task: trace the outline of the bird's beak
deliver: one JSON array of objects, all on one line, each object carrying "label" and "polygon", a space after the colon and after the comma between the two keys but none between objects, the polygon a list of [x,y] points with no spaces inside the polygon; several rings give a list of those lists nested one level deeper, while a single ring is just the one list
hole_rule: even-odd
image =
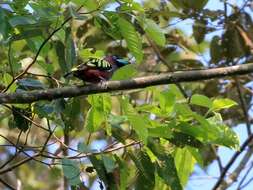
[{"label": "bird's beak", "polygon": [[71,71],[72,72],[78,71],[78,68],[72,68]]}]

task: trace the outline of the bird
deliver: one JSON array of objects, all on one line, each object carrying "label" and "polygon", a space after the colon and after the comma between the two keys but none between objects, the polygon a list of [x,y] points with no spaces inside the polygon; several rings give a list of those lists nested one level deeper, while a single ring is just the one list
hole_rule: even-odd
[{"label": "bird", "polygon": [[104,81],[108,81],[112,76],[115,71],[120,68],[129,64],[131,63],[127,60],[114,55],[109,55],[102,58],[91,58],[87,61],[75,67],[68,73],[64,75],[65,79],[67,76],[72,75],[77,78],[80,79],[85,82],[94,83],[99,83]]}]

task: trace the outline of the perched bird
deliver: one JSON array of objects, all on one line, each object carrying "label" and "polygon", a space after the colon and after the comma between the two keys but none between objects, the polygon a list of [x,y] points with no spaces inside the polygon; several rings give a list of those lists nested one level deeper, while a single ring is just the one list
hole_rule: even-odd
[{"label": "perched bird", "polygon": [[129,64],[131,63],[126,60],[121,58],[117,56],[110,56],[112,55],[101,58],[103,59],[93,58],[89,59],[87,62],[81,64],[74,68],[68,73],[63,76],[66,77],[72,75],[86,82],[97,83],[109,80],[112,76],[114,72],[115,71],[119,68]]}]

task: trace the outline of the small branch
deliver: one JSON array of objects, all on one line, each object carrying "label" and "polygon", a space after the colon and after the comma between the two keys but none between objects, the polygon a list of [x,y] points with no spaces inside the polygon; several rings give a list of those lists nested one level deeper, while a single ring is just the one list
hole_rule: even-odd
[{"label": "small branch", "polygon": [[237,189],[238,190],[243,189],[240,187],[242,187],[244,182],[248,176],[251,171],[253,167],[253,163],[252,161],[250,166],[245,173],[245,174],[240,181],[238,186]]},{"label": "small branch", "polygon": [[[148,36],[147,37],[147,38],[153,49],[155,53],[161,62],[163,62],[169,70],[170,72],[174,72],[173,68],[172,68],[168,62],[162,55],[159,49],[156,45],[156,44],[152,42]],[[180,91],[184,96],[186,98],[188,98],[188,96],[185,91],[181,85],[182,84],[176,83],[175,83],[177,87],[178,87]]]},{"label": "small branch", "polygon": [[[68,146],[69,146],[70,140],[68,129],[64,129],[64,144]],[[64,189],[68,189],[69,183],[68,184],[68,180],[65,175],[64,177],[63,175],[63,183]],[[63,156],[66,157],[68,156],[68,148],[63,147],[65,148],[63,149],[62,153],[63,151]]]},{"label": "small branch", "polygon": [[220,190],[224,190],[231,186],[237,179],[241,172],[245,167],[246,163],[247,164],[251,157],[253,152],[253,147],[251,147],[246,153],[234,171],[230,174],[229,175],[227,180],[223,180],[223,181],[219,187],[218,189]]},{"label": "small branch", "polygon": [[34,159],[39,156],[41,155],[38,153],[36,154],[35,154],[32,156],[26,158],[11,166],[10,167],[0,171],[0,175],[4,174],[11,171],[20,166],[26,163],[26,162],[30,162],[29,161]]},{"label": "small branch", "polygon": [[61,159],[65,158],[70,159],[79,159],[94,155],[106,154],[122,149],[132,146],[139,144],[141,144],[141,142],[139,141],[133,141],[129,143],[118,147],[116,147],[109,149],[103,150],[98,152],[84,153],[78,153],[77,155],[65,157],[60,156],[56,156],[52,155],[53,156],[47,155],[42,154],[41,156],[46,158],[55,159]]},{"label": "small branch", "polygon": [[26,92],[21,92],[6,94],[8,93],[0,93],[0,104],[7,103],[30,103],[41,100],[51,100],[60,98],[75,97],[77,96],[93,94],[109,92],[121,90],[125,90],[143,88],[150,86],[153,86],[167,84],[173,84],[183,82],[188,82],[199,81],[216,78],[238,75],[248,74],[253,72],[253,63],[248,64],[226,67],[218,68],[202,70],[196,70],[190,71],[169,73],[144,77],[136,78],[128,80],[120,81],[109,81],[102,84],[95,84],[84,86],[74,86],[70,87],[56,88],[44,90],[37,90]]},{"label": "small branch", "polygon": [[218,180],[214,186],[212,190],[216,190],[219,189],[220,185],[223,183],[224,179],[225,176],[230,168],[238,157],[246,148],[250,143],[252,143],[253,138],[253,134],[251,134],[248,138],[242,145],[240,149],[240,151],[235,152],[235,153],[231,158],[227,165],[224,168]]},{"label": "small branch", "polygon": [[1,178],[0,179],[0,183],[1,183],[7,187],[8,188],[12,190],[16,190],[17,189],[13,187],[4,180]]},{"label": "small branch", "polygon": [[236,87],[240,102],[242,111],[243,111],[244,117],[246,124],[248,136],[249,135],[251,134],[251,126],[248,114],[248,109],[246,105],[245,99],[244,99],[242,91],[240,86],[240,82],[238,80],[236,76],[235,79]]}]

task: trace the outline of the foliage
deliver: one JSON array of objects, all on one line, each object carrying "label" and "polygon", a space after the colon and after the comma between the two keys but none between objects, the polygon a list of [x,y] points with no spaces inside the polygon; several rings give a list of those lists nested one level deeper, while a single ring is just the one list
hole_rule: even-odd
[{"label": "foliage", "polygon": [[[8,146],[0,150],[3,157],[10,159],[11,165],[1,160],[0,172],[26,157],[32,157],[32,161],[16,168],[14,175],[28,189],[58,189],[67,184],[75,188],[88,188],[98,183],[98,188],[121,189],[162,189],[181,190],[185,187],[196,163],[204,168],[211,160],[206,159],[206,147],[224,146],[235,150],[239,150],[239,138],[231,127],[243,121],[244,116],[239,107],[242,97],[248,105],[251,99],[248,91],[244,90],[243,97],[236,95],[236,79],[228,78],[224,81],[220,80],[214,81],[210,80],[199,83],[180,84],[146,88],[138,91],[129,91],[121,93],[108,93],[38,102],[30,104],[1,105],[0,110],[1,134],[0,143],[4,145],[9,144],[20,147],[13,156]],[[35,1],[22,0],[0,2],[0,87],[3,92],[20,92],[53,88],[79,84],[80,81],[66,79],[62,76],[70,71],[72,67],[92,57],[99,58],[110,53],[125,57],[136,63],[124,67],[116,72],[111,80],[123,80],[138,76],[185,69],[198,69],[208,67],[228,66],[232,64],[245,64],[252,61],[253,37],[253,26],[251,16],[248,12],[234,5],[229,14],[223,10],[213,10],[205,8],[210,0],[151,1],[147,0],[142,3],[132,0],[89,0],[85,1],[77,0]],[[182,21],[187,19],[192,21],[192,33],[188,35],[186,29],[180,29],[180,24],[173,26],[176,20]],[[245,77],[238,81],[245,84],[252,79]],[[4,174],[8,182],[13,184],[8,175]],[[105,147],[98,147],[101,142],[105,143]],[[28,177],[24,174],[28,169],[30,173]],[[33,167],[41,163],[42,167]],[[42,187],[39,181],[45,183]],[[49,179],[48,174],[53,177]],[[211,58],[206,60],[206,56]]]}]

